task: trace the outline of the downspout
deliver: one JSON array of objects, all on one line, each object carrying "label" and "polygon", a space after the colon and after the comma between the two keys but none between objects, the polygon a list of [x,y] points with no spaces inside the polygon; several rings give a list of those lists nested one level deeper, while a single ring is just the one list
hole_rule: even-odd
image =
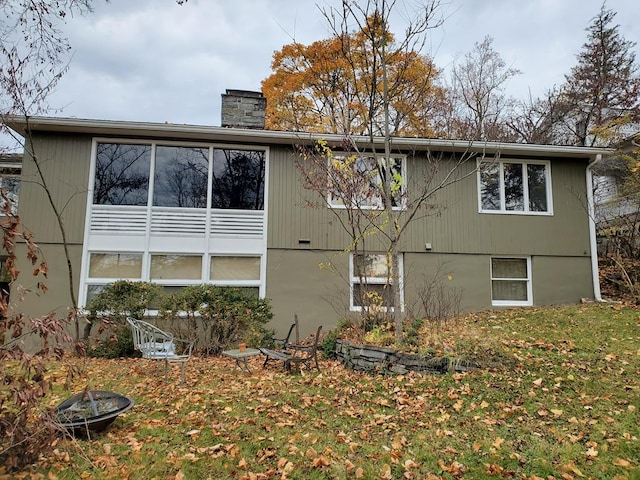
[{"label": "downspout", "polygon": [[592,168],[602,160],[602,154],[597,154],[594,161],[590,162],[586,169],[587,206],[588,212],[591,259],[592,278],[594,294],[594,297],[597,302],[603,302],[601,295],[599,275],[598,256],[596,228],[595,213],[595,201],[593,189],[593,175]]}]

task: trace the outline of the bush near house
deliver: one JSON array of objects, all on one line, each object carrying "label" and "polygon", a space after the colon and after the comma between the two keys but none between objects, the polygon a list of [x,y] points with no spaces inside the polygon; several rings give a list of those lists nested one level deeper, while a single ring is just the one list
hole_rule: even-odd
[{"label": "bush near house", "polygon": [[273,337],[273,331],[264,327],[273,316],[268,299],[259,298],[239,288],[214,286],[209,284],[188,286],[177,294],[164,294],[160,286],[149,282],[121,280],[107,286],[88,303],[89,317],[88,330],[99,321],[100,325],[99,334],[104,334],[95,346],[88,349],[89,355],[104,358],[113,358],[135,356],[131,332],[125,321],[127,316],[142,320],[147,310],[159,308],[160,318],[175,337],[184,338],[195,342],[196,348],[202,354],[218,354],[224,349],[244,342],[254,345],[262,345]]},{"label": "bush near house", "polygon": [[[266,340],[273,337],[273,331],[264,327],[273,316],[268,299],[257,297],[240,288],[214,286],[209,284],[188,286],[179,293],[167,296],[162,300],[161,316],[166,320],[177,320],[180,325],[179,332],[173,332],[180,336],[195,341],[196,350],[205,354],[218,354],[227,348],[234,347],[242,341],[252,345],[263,345]],[[181,321],[186,316],[187,322]]]},{"label": "bush near house", "polygon": [[134,348],[132,334],[126,323],[126,318],[143,319],[145,313],[158,298],[162,296],[162,290],[160,286],[150,282],[119,280],[104,287],[101,292],[89,301],[85,309],[89,311],[84,334],[85,341],[89,340],[93,326],[99,324],[98,334],[100,338],[95,345],[89,345],[87,351],[90,356],[108,358],[129,357],[138,355]]}]

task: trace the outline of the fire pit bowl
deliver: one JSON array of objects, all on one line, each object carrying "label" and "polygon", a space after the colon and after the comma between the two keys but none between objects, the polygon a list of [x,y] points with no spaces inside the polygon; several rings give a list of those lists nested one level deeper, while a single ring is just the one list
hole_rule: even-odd
[{"label": "fire pit bowl", "polygon": [[102,431],[114,421],[118,415],[127,411],[134,406],[134,401],[130,398],[113,392],[100,390],[85,390],[69,398],[55,408],[54,413],[58,423],[72,434],[90,436],[91,433]]}]

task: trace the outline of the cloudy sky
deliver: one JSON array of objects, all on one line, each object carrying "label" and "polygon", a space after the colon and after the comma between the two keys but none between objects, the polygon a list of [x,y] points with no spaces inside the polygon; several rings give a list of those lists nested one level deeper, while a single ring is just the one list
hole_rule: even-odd
[{"label": "cloudy sky", "polygon": [[[52,106],[61,109],[54,115],[84,118],[220,125],[221,94],[227,89],[259,90],[261,81],[271,73],[270,64],[274,51],[295,40],[306,44],[329,36],[329,29],[319,9],[338,5],[340,0],[191,0],[179,7],[174,0],[95,0],[95,12],[84,17],[70,18],[64,28],[74,50],[69,69],[51,100]],[[586,38],[585,29],[603,4],[600,0],[443,0],[444,25],[431,33],[428,54],[435,58],[436,65],[445,70],[487,35],[494,37],[493,47],[509,65],[522,71],[521,75],[510,82],[510,93],[523,99],[530,91],[536,96],[563,80],[563,76],[575,63],[575,58]],[[640,2],[636,0],[607,0],[607,7],[619,13],[615,19],[627,41],[640,42]],[[413,4],[416,0],[397,0],[400,8]],[[403,27],[399,17],[392,28],[399,33]]]}]

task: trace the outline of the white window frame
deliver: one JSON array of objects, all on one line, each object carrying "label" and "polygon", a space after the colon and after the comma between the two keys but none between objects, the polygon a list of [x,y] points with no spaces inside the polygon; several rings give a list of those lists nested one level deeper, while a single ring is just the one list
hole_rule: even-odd
[{"label": "white window frame", "polygon": [[[10,203],[10,208],[11,214],[16,215],[18,212],[19,198],[21,186],[21,175],[22,167],[21,163],[0,163],[0,188],[4,189],[7,197]],[[5,187],[6,181],[8,178],[17,180],[17,192],[13,192]],[[0,196],[0,204],[4,202]]]},{"label": "white window frame", "polygon": [[[360,278],[355,274],[354,259],[357,255],[378,255],[387,256],[383,253],[372,253],[360,254],[350,253],[349,258],[350,300],[350,310],[359,312],[363,310],[362,306],[354,305],[354,293],[356,286],[360,284]],[[397,258],[399,269],[399,283],[400,293],[401,311],[404,311],[404,282],[403,255],[399,254]],[[366,284],[374,284],[383,285],[387,284],[387,277],[365,277]],[[393,309],[382,305],[381,310],[384,311],[393,311]],[[391,272],[389,272],[389,282],[392,282],[391,276]]]},{"label": "white window frame", "polygon": [[[531,257],[515,256],[510,256],[506,255],[502,256],[492,255],[489,260],[490,282],[490,288],[492,304],[494,306],[533,306],[533,301],[532,277],[531,264]],[[493,290],[493,281],[522,281],[526,282],[527,299],[523,301],[509,300],[495,300]],[[493,259],[520,259],[526,261],[527,277],[525,278],[501,277],[493,277]]]},{"label": "white window frame", "polygon": [[[343,203],[341,203],[328,192],[326,200],[329,208],[342,209],[353,209],[357,208],[363,210],[382,210],[383,208],[381,196],[375,203],[378,205],[353,205],[349,206]],[[407,163],[406,155],[394,154],[389,157],[399,160],[401,163],[401,174],[402,178],[401,193],[401,205],[392,207],[393,210],[402,210],[406,208],[406,201],[403,195],[406,193]],[[343,160],[350,156],[346,154],[338,153],[328,159],[328,167],[330,170],[332,161]],[[385,158],[385,154],[364,154],[359,155],[359,157],[364,158],[373,158],[377,160],[378,164]]]},{"label": "white window frame", "polygon": [[[91,163],[87,196],[87,209],[85,215],[85,227],[79,291],[79,305],[86,305],[89,286],[104,286],[119,280],[145,281],[164,286],[185,287],[190,285],[211,284],[223,286],[254,287],[258,289],[260,298],[266,296],[266,258],[267,254],[266,237],[268,215],[270,147],[261,145],[250,145],[222,142],[173,141],[136,139],[124,137],[113,138],[103,137],[92,137]],[[203,209],[181,209],[185,210],[201,210],[209,217],[215,210],[210,204],[213,151],[217,149],[225,149],[263,151],[265,156],[264,189],[264,206],[262,210],[256,210],[264,219],[264,235],[258,240],[231,237],[222,239],[214,232],[207,229],[203,237],[193,238],[186,234],[175,235],[167,234],[159,239],[160,247],[152,245],[150,217],[152,210],[182,210],[176,207],[153,207],[153,185],[155,170],[155,149],[158,146],[210,148],[207,207]],[[146,211],[147,222],[142,240],[129,236],[127,232],[110,233],[102,238],[90,232],[97,150],[98,143],[119,143],[151,146],[151,160],[147,206],[140,208]],[[121,253],[142,254],[142,278],[93,278],[89,276],[89,260],[92,253],[116,254]],[[260,279],[256,281],[223,282],[210,280],[210,256],[248,256],[260,258]],[[164,255],[196,255],[202,257],[201,279],[182,279],[150,280],[151,255]],[[158,310],[149,310],[147,315],[156,315]],[[89,239],[97,239],[99,244],[93,244]],[[228,210],[233,213],[237,210]]]},{"label": "white window frame", "polygon": [[[534,215],[549,216],[553,215],[552,181],[551,168],[551,162],[547,160],[530,160],[511,158],[496,160],[479,159],[477,162],[477,175],[478,207],[479,213],[517,215]],[[523,165],[523,194],[524,210],[507,210],[505,203],[504,163],[509,164],[519,164]],[[533,211],[529,210],[529,203],[528,178],[527,165],[545,165],[545,183],[546,189],[547,211]],[[481,164],[495,164],[499,165],[499,178],[500,209],[495,210],[483,209],[482,202],[482,181],[481,177],[482,171]]]},{"label": "white window frame", "polygon": [[261,288],[261,278],[249,280],[215,280],[211,279],[211,270],[210,272],[211,261],[213,257],[241,257],[258,258],[260,263],[260,277],[264,278],[266,272],[265,270],[266,266],[264,265],[265,261],[265,257],[258,254],[243,253],[241,254],[221,254],[213,253],[209,255],[208,260],[207,283],[219,286],[244,287],[254,287]]}]

